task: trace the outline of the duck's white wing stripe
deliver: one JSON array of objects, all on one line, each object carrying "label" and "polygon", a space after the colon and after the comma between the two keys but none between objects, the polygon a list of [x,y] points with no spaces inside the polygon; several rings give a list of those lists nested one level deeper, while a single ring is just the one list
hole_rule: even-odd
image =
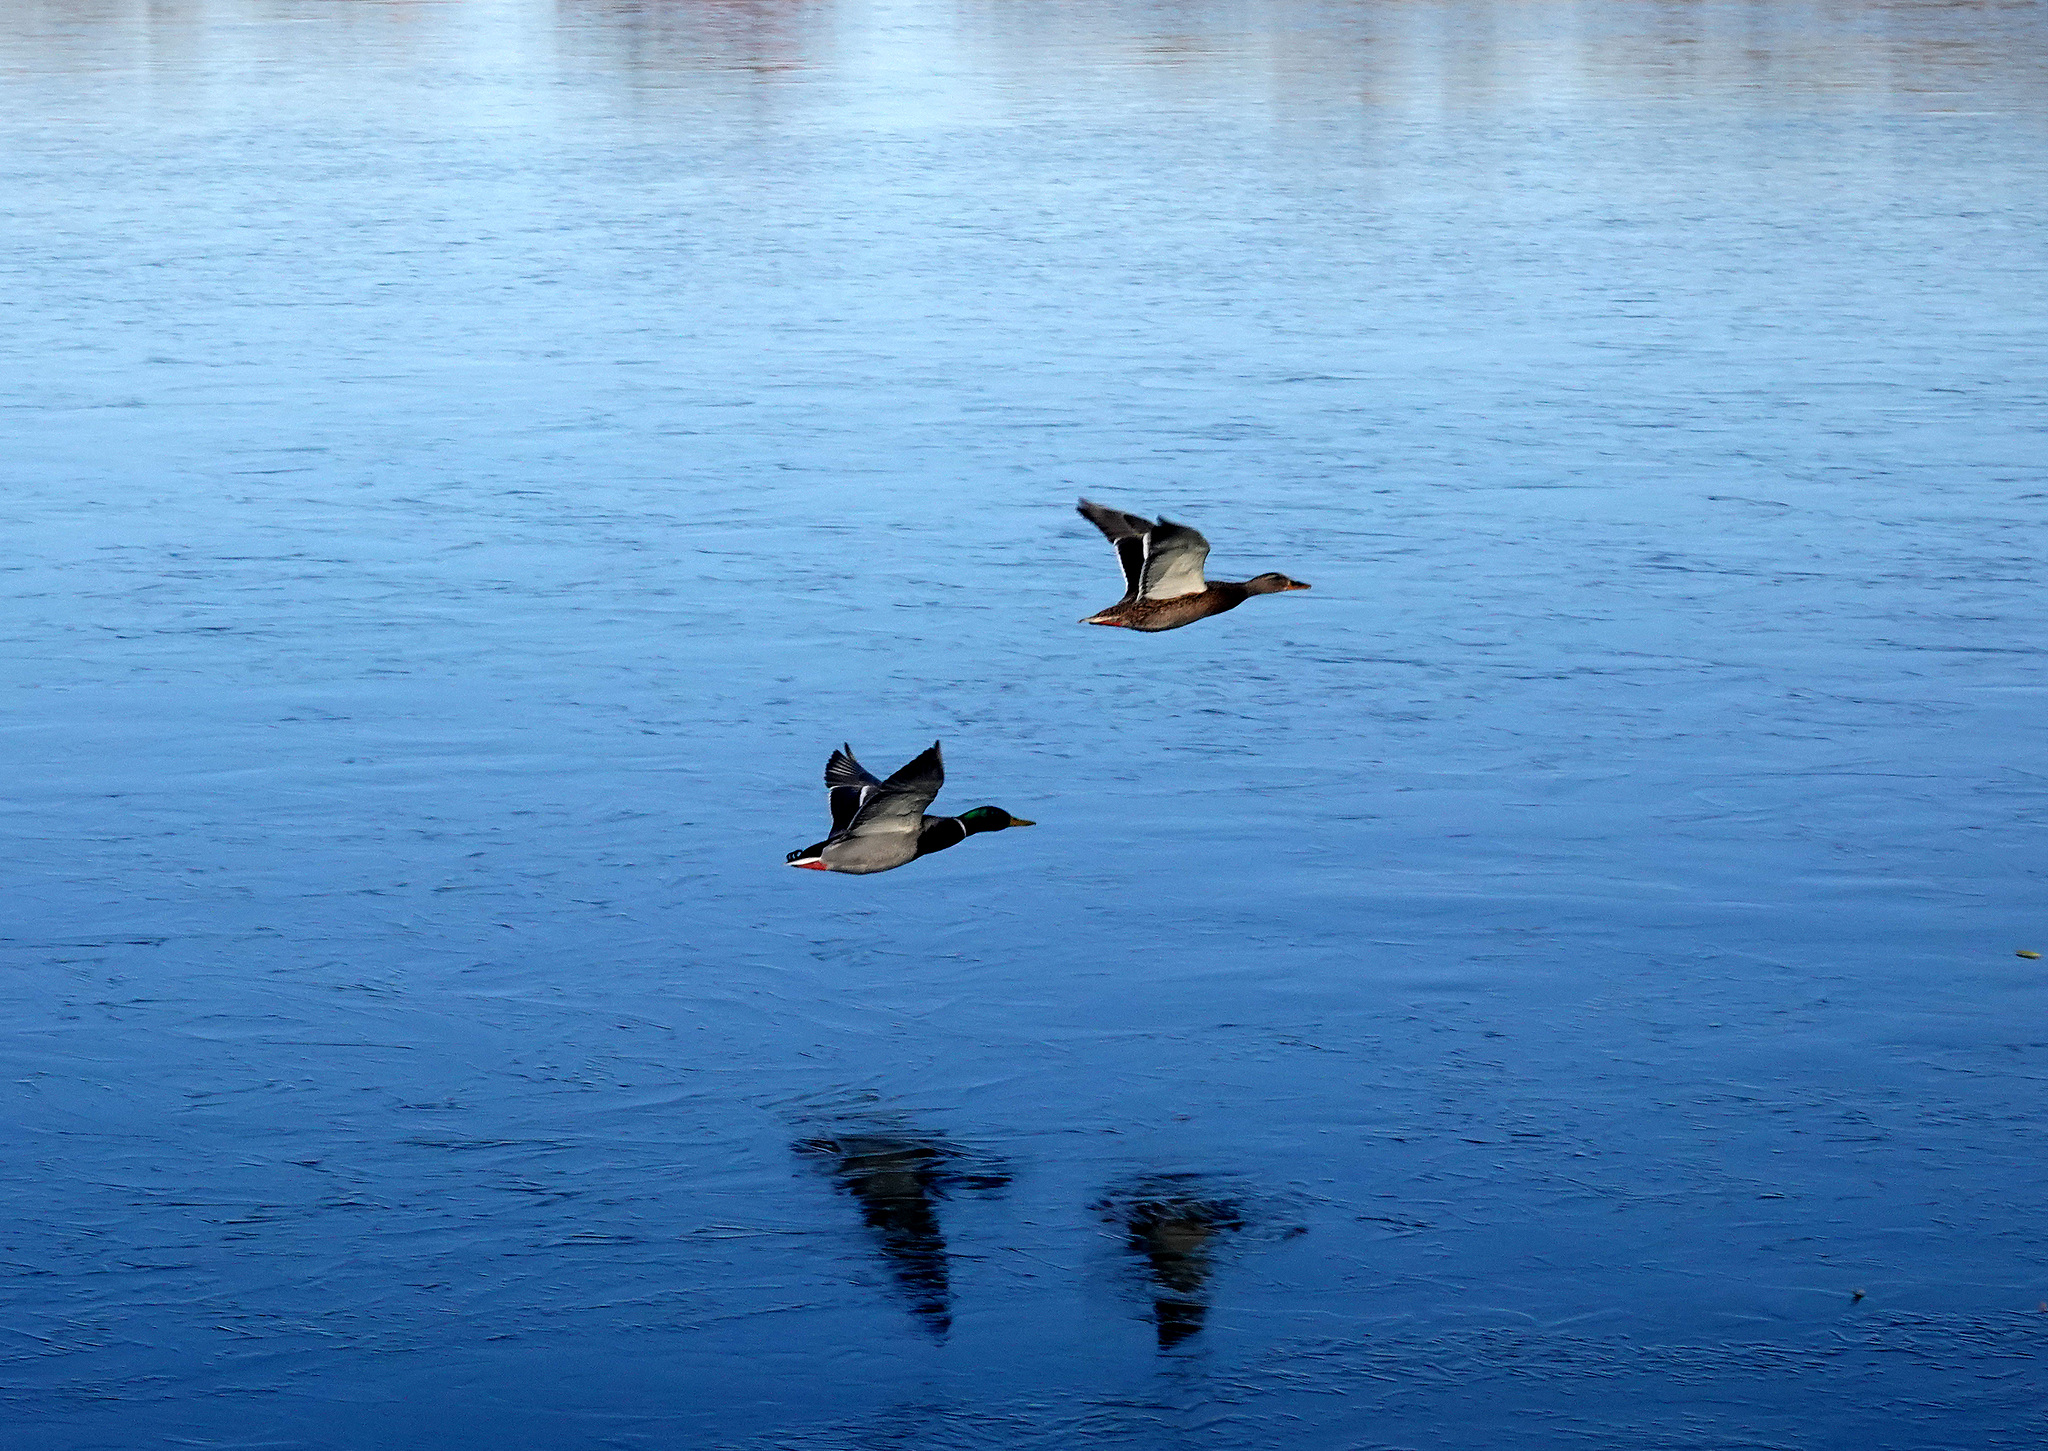
[{"label": "duck's white wing stripe", "polygon": [[832,822],[832,834],[836,836],[845,832],[872,795],[881,788],[875,785],[843,785],[831,788],[828,793]]},{"label": "duck's white wing stripe", "polygon": [[1145,537],[1154,526],[1143,517],[1107,508],[1082,498],[1077,511],[1097,526],[1115,546],[1127,586],[1123,603],[1139,598],[1145,553]]},{"label": "duck's white wing stripe", "polygon": [[1126,591],[1121,602],[1129,602],[1138,598],[1142,583],[1146,548],[1143,536],[1127,536],[1116,541],[1115,545],[1126,582]]},{"label": "duck's white wing stripe", "polygon": [[1191,529],[1162,520],[1146,536],[1146,555],[1141,596],[1147,600],[1168,599],[1204,591],[1207,587],[1203,568],[1210,548],[1205,538]]}]

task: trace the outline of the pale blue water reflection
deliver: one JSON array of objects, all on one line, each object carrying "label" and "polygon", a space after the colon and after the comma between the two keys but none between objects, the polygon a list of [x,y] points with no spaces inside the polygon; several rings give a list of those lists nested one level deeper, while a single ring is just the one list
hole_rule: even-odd
[{"label": "pale blue water reflection", "polygon": [[[0,6],[6,652],[8,851],[5,1447],[392,1447],[2034,1447],[2044,1435],[2043,1009],[2042,906],[2043,16],[2034,5],[727,3],[15,3]],[[944,738],[951,800],[1013,804],[1040,825],[868,879],[789,871],[781,857],[823,819],[819,762],[841,739],[899,761]],[[1222,578],[1282,565],[1316,587],[1159,637],[1079,627],[1116,577],[1081,495],[1202,528]]]}]

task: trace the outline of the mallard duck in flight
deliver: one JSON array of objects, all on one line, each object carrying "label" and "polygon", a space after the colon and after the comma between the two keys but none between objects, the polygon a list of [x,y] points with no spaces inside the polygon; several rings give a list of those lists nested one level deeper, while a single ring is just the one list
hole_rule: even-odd
[{"label": "mallard duck in flight", "polygon": [[943,784],[944,775],[939,743],[881,782],[859,765],[847,745],[832,754],[825,771],[832,817],[832,833],[823,841],[788,854],[787,864],[799,868],[857,874],[882,872],[955,845],[974,834],[1035,825],[994,806],[978,807],[956,818],[924,814]]},{"label": "mallard duck in flight", "polygon": [[1082,499],[1077,511],[1097,526],[1115,546],[1126,580],[1127,590],[1120,602],[1080,621],[1084,623],[1155,632],[1177,628],[1236,607],[1250,596],[1311,588],[1280,573],[1264,573],[1242,583],[1204,581],[1204,563],[1211,547],[1198,531],[1160,519],[1156,523]]}]

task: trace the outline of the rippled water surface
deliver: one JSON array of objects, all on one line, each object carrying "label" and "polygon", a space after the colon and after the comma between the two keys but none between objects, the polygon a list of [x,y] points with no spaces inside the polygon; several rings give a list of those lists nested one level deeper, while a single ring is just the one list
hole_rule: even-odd
[{"label": "rippled water surface", "polygon": [[[0,521],[7,848],[0,1446],[14,1448],[801,1448],[1597,1448],[2035,1448],[2048,1439],[2048,958],[2043,891],[2048,19],[2036,4],[1013,0],[0,0]],[[1038,821],[880,877],[789,872],[783,854],[822,835],[830,748],[892,769],[942,737],[945,810],[991,802]],[[1120,591],[1109,548],[1072,509],[1080,493],[1202,528],[1223,579],[1279,568],[1315,586],[1164,636],[1078,626]]]}]

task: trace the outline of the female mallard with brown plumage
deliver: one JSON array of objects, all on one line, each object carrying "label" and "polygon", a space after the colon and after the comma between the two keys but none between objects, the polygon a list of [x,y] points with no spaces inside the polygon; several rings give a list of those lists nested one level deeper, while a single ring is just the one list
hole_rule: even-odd
[{"label": "female mallard with brown plumage", "polygon": [[1155,522],[1081,499],[1077,511],[1097,526],[1115,546],[1126,578],[1127,592],[1118,603],[1080,621],[1084,623],[1155,632],[1177,628],[1234,608],[1253,595],[1308,589],[1309,585],[1271,571],[1241,583],[1204,581],[1204,563],[1211,547],[1198,531],[1161,519]]}]

